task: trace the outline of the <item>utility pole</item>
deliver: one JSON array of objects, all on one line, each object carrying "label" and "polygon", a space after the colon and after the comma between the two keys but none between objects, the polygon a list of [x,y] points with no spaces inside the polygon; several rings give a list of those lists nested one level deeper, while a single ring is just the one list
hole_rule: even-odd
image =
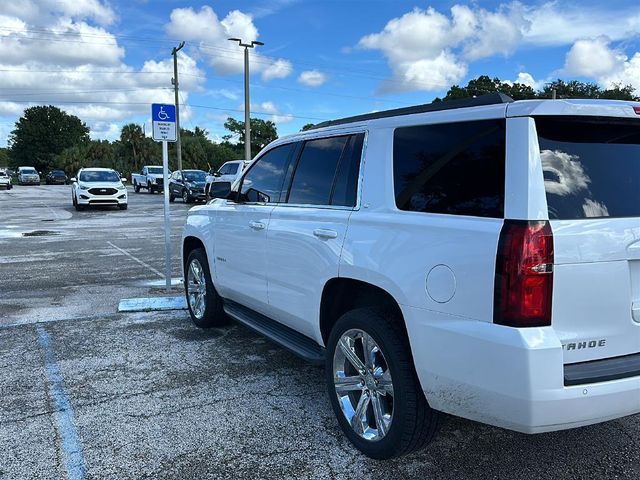
[{"label": "utility pole", "polygon": [[176,114],[176,133],[177,137],[176,146],[177,156],[178,170],[182,170],[182,162],[181,141],[179,113],[179,85],[178,78],[177,57],[177,53],[184,47],[185,43],[183,40],[178,46],[173,48],[172,50],[174,69],[174,76],[172,79],[172,83],[174,87],[175,104]]},{"label": "utility pole", "polygon": [[261,46],[265,43],[257,41],[251,41],[249,44],[245,43],[239,38],[229,38],[230,41],[238,42],[239,46],[244,47],[244,82],[245,104],[245,160],[252,160],[250,137],[250,105],[249,82],[249,48],[253,48],[257,45]]},{"label": "utility pole", "polygon": [[552,91],[552,98],[554,101],[557,97],[557,92],[555,88],[553,88]]}]

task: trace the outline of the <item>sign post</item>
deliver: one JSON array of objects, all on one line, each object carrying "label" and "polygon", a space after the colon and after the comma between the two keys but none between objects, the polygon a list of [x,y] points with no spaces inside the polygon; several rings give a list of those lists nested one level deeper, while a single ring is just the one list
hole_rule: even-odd
[{"label": "sign post", "polygon": [[169,293],[171,289],[171,254],[170,231],[169,200],[169,189],[168,148],[168,142],[176,142],[176,110],[174,105],[166,104],[152,104],[153,140],[162,142],[163,167],[164,214],[165,246],[165,267],[166,289]]}]

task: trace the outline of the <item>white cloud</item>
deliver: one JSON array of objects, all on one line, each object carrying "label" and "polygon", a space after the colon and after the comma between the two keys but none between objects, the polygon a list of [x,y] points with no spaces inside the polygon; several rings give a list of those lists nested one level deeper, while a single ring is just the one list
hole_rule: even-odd
[{"label": "white cloud", "polygon": [[600,77],[599,81],[607,87],[611,87],[617,84],[624,86],[631,85],[636,89],[636,94],[640,93],[640,52],[636,52],[630,59],[620,63],[617,69]]},{"label": "white cloud", "polygon": [[536,90],[543,88],[545,82],[542,80],[535,80],[533,76],[529,73],[525,72],[519,72],[517,78],[513,81],[505,81],[510,84],[517,83],[528,86]]},{"label": "white cloud", "polygon": [[315,69],[311,70],[304,71],[300,74],[298,78],[298,82],[304,85],[312,87],[317,87],[323,85],[327,80],[327,75]]},{"label": "white cloud", "polygon": [[468,61],[499,54],[506,55],[513,51],[522,37],[522,31],[527,25],[520,4],[514,3],[507,6],[503,6],[492,12],[480,8],[473,9],[467,6],[455,5],[450,9],[450,17],[430,8],[424,10],[416,8],[400,17],[390,20],[381,32],[368,35],[360,39],[358,46],[362,48],[380,50],[385,55],[394,74],[392,78],[384,83],[381,88],[382,92],[414,90],[442,90],[459,81],[466,75]]},{"label": "white cloud", "polygon": [[262,70],[262,74],[261,76],[264,81],[268,81],[274,79],[285,78],[290,75],[293,70],[293,66],[288,60],[282,59],[277,59],[272,63]]},{"label": "white cloud", "polygon": [[[270,120],[277,124],[283,124],[288,123],[294,120],[293,114],[287,113],[281,113],[275,103],[271,101],[267,101],[255,104],[251,104],[250,108],[252,112],[259,112],[259,114],[265,114],[269,115],[268,121]],[[243,104],[240,108],[241,109],[245,108]]]},{"label": "white cloud", "polygon": [[[84,21],[54,14],[62,9],[75,16],[100,3],[78,1],[76,10],[67,2],[55,2],[56,9],[34,12],[30,10],[31,2],[14,2],[13,7],[2,4],[3,14],[0,25],[13,25],[13,30],[0,28],[0,91],[2,95],[0,102],[0,121],[14,121],[27,107],[38,104],[57,105],[69,113],[78,116],[90,126],[92,137],[113,139],[118,124],[149,115],[150,103],[158,102],[173,103],[174,97],[171,83],[173,64],[171,57],[160,60],[148,60],[139,68],[134,68],[124,62],[125,50],[118,43],[116,37],[104,28],[90,25]],[[182,100],[187,103],[190,92],[201,91],[206,75],[198,67],[195,59],[182,51],[178,56]],[[28,22],[37,15],[50,20],[49,24],[35,25]],[[181,110],[181,115],[186,121],[192,113],[188,106]],[[6,143],[6,133],[0,137],[0,144]],[[11,16],[23,13],[24,17]],[[22,13],[16,6],[24,7]]]},{"label": "white cloud", "polygon": [[566,55],[564,70],[567,74],[596,78],[614,71],[618,66],[626,60],[626,56],[620,51],[610,48],[608,38],[603,36],[592,39],[585,39],[576,41]]},{"label": "white cloud", "polygon": [[31,24],[38,25],[51,23],[51,20],[60,16],[75,20],[83,20],[90,19],[102,25],[109,25],[113,23],[117,17],[113,9],[105,2],[98,0],[22,0],[18,1],[3,1],[0,5],[0,14],[20,18]]},{"label": "white cloud", "polygon": [[603,3],[598,7],[582,5],[578,2],[573,5],[562,2],[552,1],[538,6],[524,7],[524,15],[530,26],[525,30],[523,42],[540,46],[553,46],[568,45],[580,39],[587,38],[595,38],[603,35],[614,41],[629,38],[640,33],[640,13],[637,6],[632,5],[628,7],[612,8],[608,3]]},{"label": "white cloud", "polygon": [[[604,34],[611,42],[640,36],[640,12],[633,6],[613,10],[607,5],[586,7],[578,3],[574,6],[551,2],[529,6],[514,0],[490,10],[478,7],[456,4],[447,12],[441,12],[431,7],[426,9],[415,8],[411,11],[389,21],[381,31],[362,37],[357,46],[362,49],[380,50],[387,60],[393,76],[380,87],[381,92],[421,90],[445,90],[453,83],[458,83],[466,74],[470,62],[497,55],[509,56],[521,45],[547,46],[574,45],[573,51],[568,58],[566,69],[577,74],[600,76],[625,60],[620,52],[610,49],[604,40],[593,40]],[[626,79],[634,71],[632,65],[628,65],[629,74],[619,74]],[[591,53],[591,63],[586,54],[595,47],[599,48]]]},{"label": "white cloud", "polygon": [[[200,53],[219,75],[225,75],[242,73],[244,68],[244,50],[227,39],[231,37],[239,38],[246,42],[250,42],[259,38],[259,33],[251,15],[235,10],[230,12],[221,20],[210,6],[203,6],[198,12],[191,7],[174,9],[170,15],[170,21],[165,27],[168,34],[173,37],[198,43]],[[291,63],[285,59],[277,59],[264,56],[257,51],[258,47],[250,50],[250,73],[261,73],[263,80],[267,81],[278,78],[284,78],[291,74],[293,69]]]}]

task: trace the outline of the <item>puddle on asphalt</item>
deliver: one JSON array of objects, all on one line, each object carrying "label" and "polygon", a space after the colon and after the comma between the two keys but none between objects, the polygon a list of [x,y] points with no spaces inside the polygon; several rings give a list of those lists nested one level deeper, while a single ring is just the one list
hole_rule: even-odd
[{"label": "puddle on asphalt", "polygon": [[47,236],[52,236],[61,234],[59,232],[44,230],[36,230],[34,231],[21,233],[23,237],[28,237]]}]

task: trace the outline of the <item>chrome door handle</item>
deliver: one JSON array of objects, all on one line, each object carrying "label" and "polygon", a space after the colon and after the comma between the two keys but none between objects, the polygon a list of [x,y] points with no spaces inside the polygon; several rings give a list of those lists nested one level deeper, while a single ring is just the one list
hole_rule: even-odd
[{"label": "chrome door handle", "polygon": [[248,223],[250,227],[251,228],[255,230],[261,230],[265,228],[266,226],[265,224],[261,222],[252,221]]},{"label": "chrome door handle", "polygon": [[313,231],[313,233],[316,237],[324,239],[333,239],[337,238],[338,235],[336,231],[325,229],[317,229]]}]

